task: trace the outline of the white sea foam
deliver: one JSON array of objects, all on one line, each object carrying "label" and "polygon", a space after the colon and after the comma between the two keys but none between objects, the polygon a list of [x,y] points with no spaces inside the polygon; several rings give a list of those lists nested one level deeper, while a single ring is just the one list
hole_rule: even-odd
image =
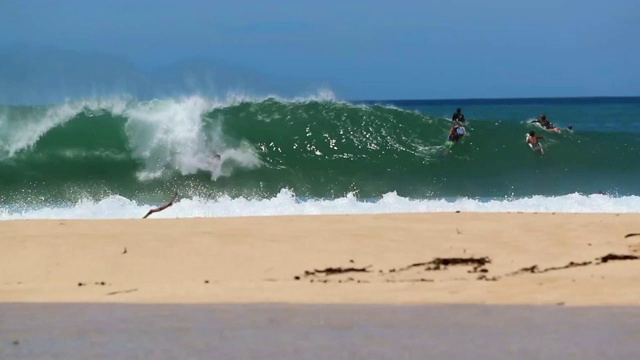
[{"label": "white sea foam", "polygon": [[[282,190],[276,197],[265,199],[232,198],[224,196],[214,200],[198,198],[180,200],[171,207],[152,216],[156,218],[230,217],[255,216],[304,215],[333,214],[364,214],[446,212],[460,211],[467,212],[548,212],[575,213],[640,213],[640,196],[611,197],[604,195],[588,195],[572,194],[554,197],[535,196],[526,198],[484,201],[472,199],[444,200],[411,200],[390,192],[377,201],[361,201],[353,194],[340,198],[328,200],[300,200],[289,190]],[[0,220],[25,219],[113,219],[140,218],[153,206],[145,204],[140,204],[120,196],[112,196],[98,202],[82,201],[73,206],[20,211],[8,208],[0,208]]]}]

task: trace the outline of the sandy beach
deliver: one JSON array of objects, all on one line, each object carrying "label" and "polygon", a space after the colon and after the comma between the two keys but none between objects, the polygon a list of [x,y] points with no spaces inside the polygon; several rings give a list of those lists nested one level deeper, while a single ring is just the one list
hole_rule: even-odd
[{"label": "sandy beach", "polygon": [[595,305],[637,305],[640,301],[640,236],[624,236],[640,231],[640,214],[431,213],[419,214],[217,218],[163,220],[150,218],[144,220],[38,221],[0,221],[0,302],[78,303],[82,302],[145,303],[212,303],[433,304],[437,303]]}]

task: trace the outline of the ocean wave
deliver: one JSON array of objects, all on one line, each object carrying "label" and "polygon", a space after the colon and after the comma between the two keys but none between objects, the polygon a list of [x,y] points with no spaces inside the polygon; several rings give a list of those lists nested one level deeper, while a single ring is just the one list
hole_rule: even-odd
[{"label": "ocean wave", "polygon": [[120,194],[129,198],[145,201],[175,190],[205,198],[219,195],[273,197],[284,187],[302,196],[338,198],[356,190],[362,197],[378,197],[394,191],[403,197],[418,198],[450,197],[556,195],[577,192],[591,193],[603,191],[625,195],[639,193],[640,161],[637,156],[639,134],[623,132],[581,132],[544,135],[545,156],[532,152],[523,141],[525,132],[538,129],[525,122],[475,119],[467,125],[468,135],[450,150],[444,146],[450,121],[413,110],[380,104],[354,104],[338,100],[328,90],[305,97],[285,99],[274,97],[254,97],[236,93],[222,99],[210,99],[198,96],[140,101],[124,97],[70,102],[60,105],[29,107],[5,107],[0,109],[0,203],[36,202],[50,204],[77,200],[94,189],[100,189],[91,198],[95,201],[106,194]]}]

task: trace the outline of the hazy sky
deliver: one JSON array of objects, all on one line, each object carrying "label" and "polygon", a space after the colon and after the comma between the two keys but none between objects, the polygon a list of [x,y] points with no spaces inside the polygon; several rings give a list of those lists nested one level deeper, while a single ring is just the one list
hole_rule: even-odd
[{"label": "hazy sky", "polygon": [[597,96],[640,95],[640,7],[637,0],[423,0],[419,1],[341,0],[235,0],[231,1],[153,0],[0,0],[0,45],[19,42],[53,46],[76,50],[95,50],[124,57],[147,69],[198,55],[247,67],[267,75],[323,81],[333,87],[339,97],[350,99],[384,99],[570,96]]}]

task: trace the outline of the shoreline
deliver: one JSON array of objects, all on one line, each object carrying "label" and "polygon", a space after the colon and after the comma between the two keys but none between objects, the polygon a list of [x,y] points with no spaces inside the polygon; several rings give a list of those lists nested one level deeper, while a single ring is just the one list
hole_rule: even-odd
[{"label": "shoreline", "polygon": [[439,212],[431,213],[271,216],[166,219],[80,220],[0,220],[0,303],[268,304],[279,303],[312,304],[474,304],[595,306],[602,305],[640,305],[640,285],[636,275],[640,269],[640,236],[625,238],[626,233],[640,233],[640,213],[536,213]]}]

